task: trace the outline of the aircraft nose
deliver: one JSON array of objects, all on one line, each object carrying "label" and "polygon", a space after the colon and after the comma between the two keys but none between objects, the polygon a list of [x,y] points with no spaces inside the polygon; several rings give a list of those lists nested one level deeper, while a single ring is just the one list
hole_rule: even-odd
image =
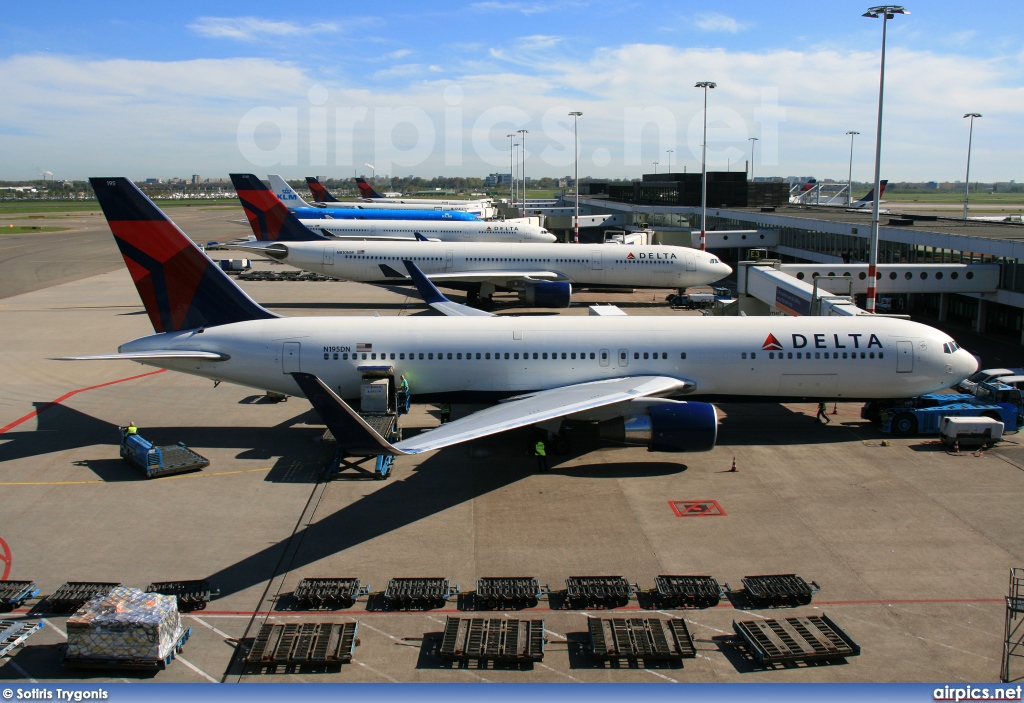
[{"label": "aircraft nose", "polygon": [[553,243],[557,242],[557,238],[553,235],[546,231],[539,234],[539,240],[546,243]]},{"label": "aircraft nose", "polygon": [[969,377],[978,371],[980,367],[978,360],[970,353],[963,349],[960,349],[956,352],[960,357],[958,365],[960,374],[965,378]]}]

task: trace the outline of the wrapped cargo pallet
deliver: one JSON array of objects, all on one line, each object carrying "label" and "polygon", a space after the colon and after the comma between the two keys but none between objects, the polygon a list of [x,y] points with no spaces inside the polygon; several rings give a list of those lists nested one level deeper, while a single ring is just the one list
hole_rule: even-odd
[{"label": "wrapped cargo pallet", "polygon": [[67,622],[67,657],[86,659],[163,660],[168,657],[183,634],[183,630],[175,597],[143,592],[135,588],[117,587],[107,595],[93,599],[80,608]]}]

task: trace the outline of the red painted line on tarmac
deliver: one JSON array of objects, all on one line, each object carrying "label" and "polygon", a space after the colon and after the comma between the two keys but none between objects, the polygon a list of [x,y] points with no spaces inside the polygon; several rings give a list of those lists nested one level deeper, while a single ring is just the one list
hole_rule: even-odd
[{"label": "red painted line on tarmac", "polygon": [[162,373],[167,369],[159,369],[159,370],[120,379],[92,386],[71,391],[37,409],[5,426],[0,429],[0,435],[35,417],[40,413],[52,407],[77,394],[88,391],[157,374]]},{"label": "red painted line on tarmac", "polygon": [[0,574],[0,581],[6,581],[10,573],[13,561],[10,549],[7,543],[0,537],[0,561],[3,565],[3,571],[1,576]]}]

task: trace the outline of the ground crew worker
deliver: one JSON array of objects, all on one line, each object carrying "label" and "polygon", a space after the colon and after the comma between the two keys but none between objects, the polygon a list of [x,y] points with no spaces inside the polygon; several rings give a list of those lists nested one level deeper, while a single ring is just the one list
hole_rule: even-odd
[{"label": "ground crew worker", "polygon": [[441,424],[450,423],[451,409],[450,403],[444,402],[440,407],[440,418]]},{"label": "ground crew worker", "polygon": [[138,429],[134,422],[130,421],[128,426],[125,429],[125,436],[136,435],[138,430]]},{"label": "ground crew worker", "polygon": [[401,375],[398,387],[397,397],[398,403],[400,409],[399,412],[408,412],[410,403],[409,388],[409,384],[404,375]]},{"label": "ground crew worker", "polygon": [[543,440],[538,440],[533,450],[537,460],[538,472],[548,472],[548,464],[546,454],[546,448]]},{"label": "ground crew worker", "polygon": [[409,391],[409,385],[404,375],[400,375],[399,391],[408,395]]},{"label": "ground crew worker", "polygon": [[828,417],[826,403],[823,401],[819,403],[817,415],[816,419],[821,422],[825,424],[830,424],[830,418]]}]

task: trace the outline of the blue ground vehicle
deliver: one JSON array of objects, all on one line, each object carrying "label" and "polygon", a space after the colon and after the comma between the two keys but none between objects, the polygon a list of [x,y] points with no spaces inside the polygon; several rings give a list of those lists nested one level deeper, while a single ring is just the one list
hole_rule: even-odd
[{"label": "blue ground vehicle", "polygon": [[181,443],[160,448],[137,434],[128,434],[125,428],[119,428],[121,432],[120,454],[126,461],[142,471],[148,478],[199,470],[209,465],[209,461]]},{"label": "blue ground vehicle", "polygon": [[[965,417],[986,417],[1003,422],[1005,432],[1016,432],[1024,422],[1024,409],[1020,390],[998,382],[979,383],[974,395],[954,394],[929,394],[877,408],[882,431],[899,436],[912,436],[918,434],[935,434],[939,432],[939,424],[942,417],[950,416]],[[861,416],[868,418],[869,409],[866,405]]]}]

